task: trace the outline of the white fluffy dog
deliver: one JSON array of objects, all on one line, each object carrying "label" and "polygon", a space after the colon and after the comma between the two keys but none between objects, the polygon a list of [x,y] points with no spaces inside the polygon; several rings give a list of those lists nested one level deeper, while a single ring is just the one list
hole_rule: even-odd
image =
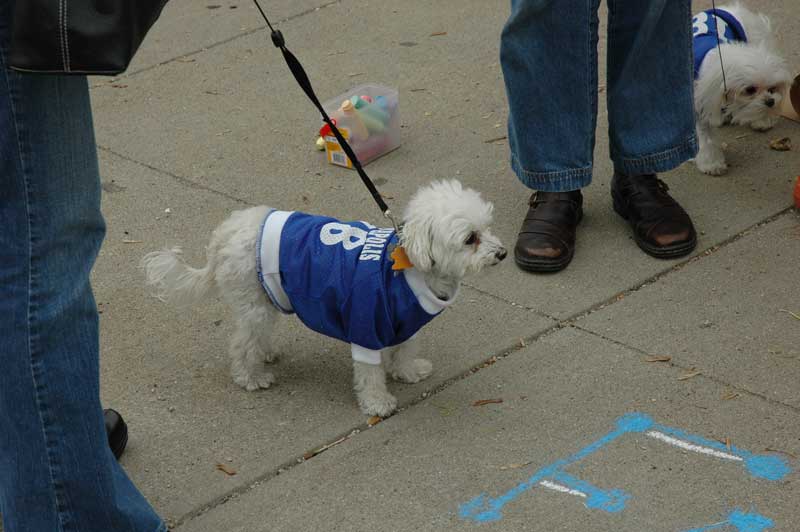
[{"label": "white fluffy dog", "polygon": [[[699,13],[693,19],[695,65],[695,91],[694,95],[699,151],[695,159],[698,169],[707,174],[722,175],[727,169],[726,159],[715,130],[728,123],[746,125],[757,131],[767,131],[775,125],[782,100],[786,95],[792,81],[785,61],[777,52],[770,21],[765,15],[753,13],[737,3],[733,5]],[[723,81],[723,67],[727,90]],[[721,44],[716,46],[717,35]]]},{"label": "white fluffy dog", "polygon": [[408,261],[397,252],[398,238],[393,229],[380,229],[363,222],[348,222],[296,212],[277,211],[263,205],[235,212],[214,231],[207,249],[207,264],[199,270],[184,264],[179,247],[147,254],[142,261],[148,283],[155,287],[161,299],[178,304],[192,304],[215,289],[234,312],[236,329],[230,344],[232,380],[248,391],[269,387],[275,380],[263,363],[273,361],[276,355],[270,348],[270,338],[281,313],[296,313],[303,323],[321,333],[349,342],[354,360],[354,387],[363,413],[384,416],[395,410],[398,401],[386,389],[385,372],[401,382],[414,383],[432,374],[432,363],[418,356],[416,331],[455,300],[462,277],[502,261],[507,252],[490,230],[493,206],[472,189],[464,188],[456,181],[439,181],[419,189],[408,204],[402,220],[400,241]]}]

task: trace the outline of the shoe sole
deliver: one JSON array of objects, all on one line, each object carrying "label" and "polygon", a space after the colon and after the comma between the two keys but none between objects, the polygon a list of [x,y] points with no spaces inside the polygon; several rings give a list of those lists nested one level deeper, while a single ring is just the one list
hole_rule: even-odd
[{"label": "shoe sole", "polygon": [[[675,245],[665,246],[654,246],[640,238],[635,229],[632,226],[633,232],[633,237],[638,247],[647,254],[655,258],[664,259],[670,259],[682,257],[688,255],[696,248],[697,242],[697,238],[696,233],[692,235],[692,240]],[[616,195],[612,194],[614,211],[631,225],[628,217],[618,205],[618,201]]]},{"label": "shoe sole", "polygon": [[[576,245],[568,249],[568,254],[559,258],[558,260],[542,260],[523,258],[518,255],[515,250],[514,257],[515,262],[520,269],[530,272],[539,273],[554,273],[564,270],[571,262],[573,258]],[[575,227],[581,223],[583,216],[583,211],[581,207],[578,213],[578,220]]]}]

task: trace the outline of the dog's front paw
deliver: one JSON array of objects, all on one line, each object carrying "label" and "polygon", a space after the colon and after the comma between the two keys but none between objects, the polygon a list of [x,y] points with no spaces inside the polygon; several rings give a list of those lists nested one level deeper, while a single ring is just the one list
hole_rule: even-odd
[{"label": "dog's front paw", "polygon": [[433,371],[433,366],[431,362],[425,359],[414,359],[392,369],[391,375],[395,380],[407,383],[413,384],[425,379],[431,375]]},{"label": "dog's front paw", "polygon": [[726,163],[724,154],[721,149],[717,148],[709,149],[700,151],[695,159],[695,163],[698,169],[705,174],[718,176],[722,175],[726,172],[728,167]]},{"label": "dog's front paw", "polygon": [[365,415],[385,417],[391,414],[397,407],[397,399],[390,392],[373,390],[363,392],[358,396],[359,405],[361,410]]},{"label": "dog's front paw", "polygon": [[261,389],[267,389],[275,382],[275,378],[272,373],[265,371],[260,371],[248,375],[236,376],[234,378],[234,382],[246,390],[252,392]]},{"label": "dog's front paw", "polygon": [[751,123],[750,126],[753,130],[762,132],[767,131],[773,128],[777,124],[777,119],[773,117],[769,116],[761,120],[758,120]]}]

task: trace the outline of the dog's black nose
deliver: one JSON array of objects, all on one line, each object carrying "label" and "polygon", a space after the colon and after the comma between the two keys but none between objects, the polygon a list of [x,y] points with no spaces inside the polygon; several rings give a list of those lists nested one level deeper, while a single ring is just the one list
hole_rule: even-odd
[{"label": "dog's black nose", "polygon": [[774,106],[775,102],[775,100],[771,98],[765,100],[765,105],[770,108]]},{"label": "dog's black nose", "polygon": [[499,262],[505,259],[507,255],[507,252],[505,248],[502,249],[495,253],[495,255]]}]

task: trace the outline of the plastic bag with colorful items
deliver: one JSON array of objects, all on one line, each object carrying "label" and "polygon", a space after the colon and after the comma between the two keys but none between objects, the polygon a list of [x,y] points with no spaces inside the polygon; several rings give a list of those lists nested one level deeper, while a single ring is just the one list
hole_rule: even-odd
[{"label": "plastic bag with colorful items", "polygon": [[[400,143],[400,120],[398,106],[398,93],[395,89],[375,84],[364,84],[356,87],[334,98],[323,103],[323,107],[352,148],[361,163],[365,165],[371,161],[399,147]],[[317,147],[326,151],[328,163],[352,169],[352,163],[343,150],[326,123],[319,131],[320,137],[317,142]]]}]

